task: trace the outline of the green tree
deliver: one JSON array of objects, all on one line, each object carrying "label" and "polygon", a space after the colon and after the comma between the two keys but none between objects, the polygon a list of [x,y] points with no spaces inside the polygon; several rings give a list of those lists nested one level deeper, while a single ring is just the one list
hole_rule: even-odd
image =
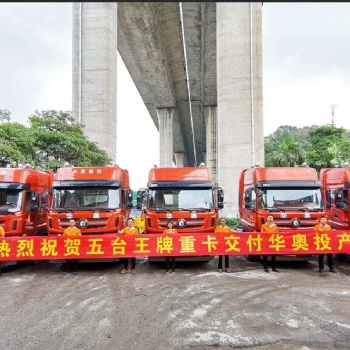
[{"label": "green tree", "polygon": [[266,166],[283,167],[289,167],[298,165],[302,163],[305,159],[305,153],[303,149],[298,142],[291,137],[286,136],[281,143],[277,144],[275,140],[275,148],[271,153],[271,150],[266,159]]},{"label": "green tree", "polygon": [[34,146],[36,150],[35,164],[45,168],[56,169],[67,162],[76,166],[102,166],[106,165],[111,161],[106,152],[98,148],[96,144],[88,140],[83,133],[83,125],[75,122],[75,121],[70,111],[64,111],[46,110],[41,112],[37,111],[29,117],[30,127],[34,140]]},{"label": "green tree", "polygon": [[14,162],[19,163],[33,163],[35,156],[35,151],[33,142],[33,138],[30,130],[23,125],[18,123],[5,122],[0,124],[0,166],[5,167],[9,164]]},{"label": "green tree", "polygon": [[0,122],[4,122],[5,121],[9,122],[10,120],[10,116],[11,112],[7,109],[0,109]]},{"label": "green tree", "polygon": [[318,171],[322,168],[333,167],[338,164],[339,165],[345,161],[350,159],[350,141],[347,137],[347,130],[343,128],[337,128],[333,126],[321,126],[316,129],[310,130],[308,134],[310,141],[310,146],[307,150],[307,156],[310,166],[315,167]]}]

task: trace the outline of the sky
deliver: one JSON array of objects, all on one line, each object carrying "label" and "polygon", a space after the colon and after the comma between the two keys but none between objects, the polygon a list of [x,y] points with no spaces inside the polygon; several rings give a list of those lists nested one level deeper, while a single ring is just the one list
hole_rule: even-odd
[{"label": "sky", "polygon": [[[330,124],[332,120],[330,105],[335,105],[335,126],[350,129],[350,20],[350,3],[263,3],[263,81],[264,115],[264,136],[271,134],[281,125],[305,126]],[[11,110],[11,120],[26,124],[29,116],[36,110],[54,109],[61,110],[72,110],[72,3],[5,3],[1,2],[0,10],[0,108]],[[118,55],[117,108],[117,163],[122,167],[129,170],[131,187],[135,190],[146,185],[149,168],[159,161],[159,136],[157,130],[120,57]],[[130,150],[130,131],[135,147]]]}]

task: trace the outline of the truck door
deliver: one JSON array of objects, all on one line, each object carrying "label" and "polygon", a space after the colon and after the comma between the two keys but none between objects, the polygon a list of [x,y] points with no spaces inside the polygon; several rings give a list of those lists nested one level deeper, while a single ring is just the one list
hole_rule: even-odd
[{"label": "truck door", "polygon": [[254,188],[249,188],[244,191],[244,197],[243,218],[243,222],[244,220],[250,231],[254,231],[255,229],[256,213],[256,194],[254,190]]},{"label": "truck door", "polygon": [[340,228],[348,225],[348,215],[349,211],[348,194],[348,190],[346,189],[337,189],[333,191],[332,206],[332,220],[337,228]]}]

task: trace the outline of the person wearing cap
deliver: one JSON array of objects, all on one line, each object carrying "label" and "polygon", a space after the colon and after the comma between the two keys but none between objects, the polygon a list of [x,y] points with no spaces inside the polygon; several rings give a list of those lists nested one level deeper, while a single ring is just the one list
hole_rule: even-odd
[{"label": "person wearing cap", "polygon": [[[323,232],[326,231],[330,231],[332,230],[331,226],[327,223],[327,218],[324,216],[320,218],[320,222],[314,228],[315,231]],[[335,273],[337,273],[336,272],[333,265],[333,254],[330,253],[325,255],[327,255],[327,262],[329,269],[330,272]],[[326,254],[319,254],[319,271],[321,274],[324,270],[324,255]]]},{"label": "person wearing cap", "polygon": [[205,163],[203,162],[201,162],[199,166],[199,168],[205,168]]},{"label": "person wearing cap", "polygon": [[[138,228],[134,226],[134,222],[133,218],[128,218],[127,223],[127,227],[124,228],[119,232],[126,235],[137,235],[140,233],[139,232]],[[123,269],[121,270],[121,274],[123,274],[127,273],[129,258],[123,258]],[[131,262],[131,271],[134,275],[136,272],[136,259],[137,258],[134,257],[130,258]]]},{"label": "person wearing cap", "polygon": [[[223,233],[227,233],[232,232],[232,231],[230,227],[226,225],[226,218],[222,217],[221,219],[220,217],[220,225],[219,225],[215,228],[215,232]],[[229,263],[229,255],[224,255],[225,259],[225,270],[226,272],[230,272]],[[219,255],[218,268],[218,272],[222,273],[222,265],[223,255]]]},{"label": "person wearing cap", "polygon": [[[277,231],[278,229],[276,224],[274,222],[273,217],[271,214],[267,216],[267,222],[265,223],[261,226],[261,232],[270,233],[278,232]],[[271,255],[271,259],[272,271],[277,272],[278,274],[279,270],[276,267],[276,255]],[[267,263],[268,255],[263,255],[263,268],[265,272],[269,273],[268,267]]]},{"label": "person wearing cap", "polygon": [[349,168],[350,166],[349,162],[344,162],[343,167],[345,168]]}]

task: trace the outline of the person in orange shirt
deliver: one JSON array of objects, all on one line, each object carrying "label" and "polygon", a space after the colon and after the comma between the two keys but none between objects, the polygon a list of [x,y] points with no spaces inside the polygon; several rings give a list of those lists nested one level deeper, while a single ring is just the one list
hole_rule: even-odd
[{"label": "person in orange shirt", "polygon": [[[166,234],[176,234],[178,233],[174,226],[173,222],[170,219],[167,224],[167,228],[165,229],[163,233]],[[169,273],[170,264],[170,260],[171,260],[172,268],[172,272],[175,272],[175,258],[174,256],[172,257],[166,257],[166,272]]]},{"label": "person in orange shirt", "polygon": [[[0,226],[0,238],[5,238],[5,234],[4,230],[2,226]],[[2,263],[0,260],[0,275],[1,277],[2,267]]]},{"label": "person in orange shirt", "polygon": [[[225,233],[229,232],[233,232],[232,231],[230,227],[226,225],[226,220],[223,216],[221,219],[220,217],[220,225],[215,228],[215,232]],[[226,272],[230,272],[229,263],[229,255],[224,255],[225,259],[225,270]],[[218,268],[218,272],[222,272],[222,263],[223,255],[219,255]]]},{"label": "person in orange shirt", "polygon": [[[319,224],[317,224],[314,228],[315,231],[322,231],[320,232],[327,231],[331,231],[332,229],[330,225],[328,225],[326,217],[321,217],[320,220]],[[336,272],[333,266],[333,254],[327,254],[327,261],[330,272],[335,273],[337,273]],[[326,254],[319,254],[319,272],[322,273],[324,269],[324,255]]]},{"label": "person in orange shirt", "polygon": [[[127,227],[126,227],[120,231],[120,233],[128,235],[135,235],[139,234],[139,232],[138,228],[134,226],[134,220],[131,218],[129,218],[127,222]],[[123,261],[124,265],[122,271],[121,269],[121,274],[125,274],[127,272],[128,266],[129,258],[124,258]],[[131,260],[131,271],[134,275],[136,272],[136,258],[134,257],[129,259]]]},{"label": "person in orange shirt", "polygon": [[[76,223],[74,219],[70,219],[69,222],[69,227],[64,230],[63,235],[64,236],[66,237],[81,236],[81,232],[79,228],[76,227]],[[70,274],[77,275],[78,273],[78,259],[67,259],[66,262],[66,271],[62,274]]]},{"label": "person in orange shirt", "polygon": [[[267,218],[267,222],[262,225],[261,228],[261,232],[270,233],[277,232],[277,225],[274,223],[272,215],[268,215]],[[271,255],[271,259],[272,271],[273,271],[278,273],[279,271],[276,267],[276,255]],[[268,255],[263,255],[263,267],[265,272],[269,273],[268,267],[267,264]]]}]

